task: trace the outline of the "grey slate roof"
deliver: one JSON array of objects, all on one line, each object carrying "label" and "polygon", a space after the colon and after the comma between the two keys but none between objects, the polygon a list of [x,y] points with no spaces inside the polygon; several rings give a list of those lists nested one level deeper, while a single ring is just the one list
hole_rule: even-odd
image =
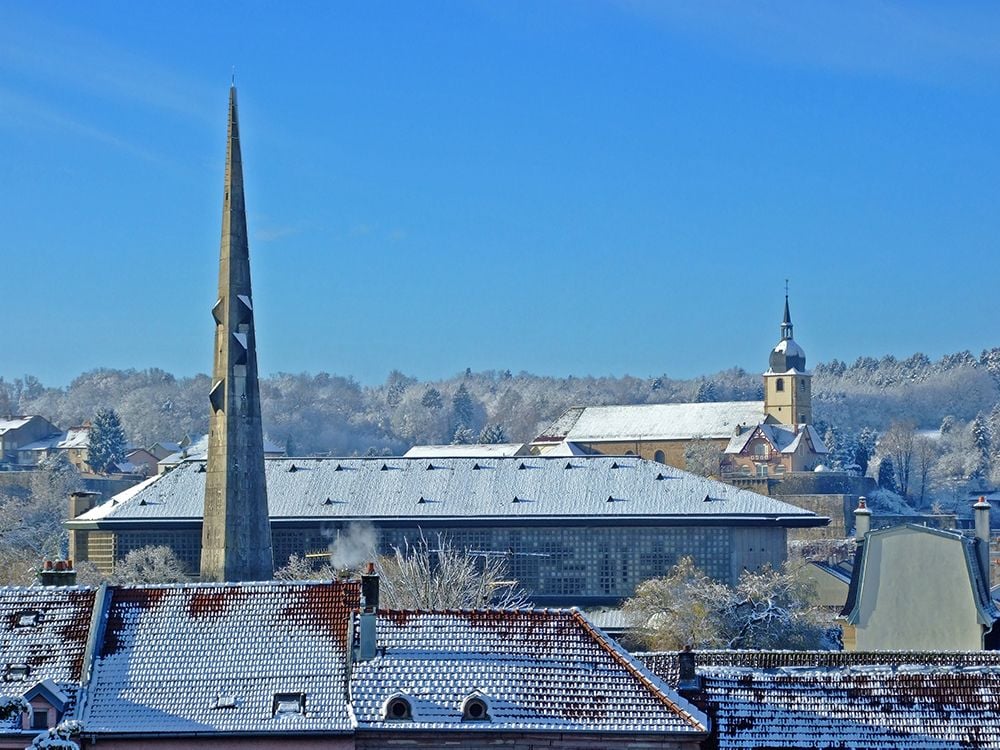
[{"label": "grey slate roof", "polygon": [[[270,582],[239,584],[194,584],[109,588],[105,627],[100,639],[82,716],[86,731],[104,735],[173,734],[236,732],[259,734],[351,732],[352,725],[345,695],[347,672],[347,640],[351,610],[359,605],[358,583]],[[306,715],[275,713],[275,696],[284,693],[305,693]]]},{"label": "grey slate roof", "polygon": [[[265,461],[271,521],[312,519],[347,520],[432,519],[516,519],[520,522],[547,519],[653,519],[665,523],[776,524],[786,526],[819,526],[829,521],[811,512],[765,496],[636,457],[583,456],[570,458],[518,457],[507,458],[375,459],[269,459]],[[98,524],[107,529],[119,522],[199,520],[202,514],[205,479],[204,463],[188,461],[169,472],[135,486],[68,523],[70,527],[91,528]]]},{"label": "grey slate roof", "polygon": [[[696,736],[706,732],[706,717],[587,621],[578,611],[530,611],[380,612],[378,618],[379,655],[372,660],[355,662],[350,684],[359,731],[459,730],[464,732],[533,731],[637,732]],[[383,706],[392,695],[405,695],[412,705],[412,721],[385,720]],[[479,694],[487,704],[490,721],[462,721],[462,701],[472,694]]]}]

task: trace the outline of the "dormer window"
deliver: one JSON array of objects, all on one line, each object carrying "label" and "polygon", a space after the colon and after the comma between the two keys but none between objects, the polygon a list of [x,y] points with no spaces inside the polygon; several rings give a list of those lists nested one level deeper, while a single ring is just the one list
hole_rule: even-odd
[{"label": "dormer window", "polygon": [[484,695],[478,693],[474,693],[465,698],[461,706],[463,721],[490,721],[489,710],[489,705]]},{"label": "dormer window", "polygon": [[278,693],[274,694],[272,705],[272,713],[274,717],[278,718],[297,715],[301,716],[305,716],[306,708],[306,697],[305,693],[297,692],[295,693]]},{"label": "dormer window", "polygon": [[47,709],[39,707],[33,707],[31,717],[31,730],[44,730],[48,729],[50,725],[49,720],[49,712]]},{"label": "dormer window", "polygon": [[407,696],[401,693],[397,693],[390,696],[383,705],[382,715],[384,720],[389,721],[412,721],[412,706]]}]

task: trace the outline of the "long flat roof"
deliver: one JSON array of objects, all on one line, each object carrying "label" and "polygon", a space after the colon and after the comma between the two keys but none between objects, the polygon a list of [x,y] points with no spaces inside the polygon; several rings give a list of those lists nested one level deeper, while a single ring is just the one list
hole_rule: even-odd
[{"label": "long flat roof", "polygon": [[[553,458],[532,456],[495,458],[272,458],[265,461],[271,522],[372,520],[402,522],[416,519],[475,522],[481,519],[500,519],[520,523],[566,521],[623,523],[633,519],[675,525],[691,524],[770,525],[793,527],[826,525],[830,520],[776,499],[636,457],[583,456]],[[67,523],[72,528],[108,528],[114,525],[202,520],[205,480],[204,461],[188,461],[167,473],[147,480]]]}]

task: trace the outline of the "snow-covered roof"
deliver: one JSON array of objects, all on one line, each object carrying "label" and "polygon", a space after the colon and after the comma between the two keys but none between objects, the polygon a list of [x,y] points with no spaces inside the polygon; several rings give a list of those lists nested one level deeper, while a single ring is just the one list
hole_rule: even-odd
[{"label": "snow-covered roof", "polygon": [[772,351],[785,354],[788,357],[805,357],[804,349],[793,339],[789,338],[781,340],[774,348]]},{"label": "snow-covered roof", "polygon": [[9,431],[19,429],[28,424],[33,417],[31,416],[24,416],[22,417],[13,417],[2,419],[0,419],[0,435],[2,435]]},{"label": "snow-covered roof", "polygon": [[[781,526],[820,526],[828,520],[779,500],[636,457],[582,456],[568,459],[543,457],[414,459],[410,458],[272,458],[265,461],[269,508],[273,522],[313,519],[332,521],[422,519],[451,520],[515,518],[525,521],[559,518],[582,520],[643,519],[671,525],[696,523],[733,525],[770,523]],[[71,527],[109,527],[115,522],[201,520],[204,505],[205,463],[190,460],[169,472],[147,480],[68,522]]]},{"label": "snow-covered roof", "polygon": [[[109,587],[104,633],[98,646],[82,719],[88,731],[106,735],[226,733],[273,734],[277,733],[350,732],[352,725],[345,693],[347,674],[347,638],[351,610],[359,605],[359,586],[350,582],[269,582],[237,584],[183,584],[137,587]],[[282,695],[303,695],[305,713],[279,710]]]},{"label": "snow-covered roof", "polygon": [[[174,466],[188,459],[204,460],[207,456],[208,450],[208,434],[204,434],[184,448],[163,458],[158,462],[158,466],[165,467]],[[264,436],[263,446],[265,455],[271,455],[276,456],[284,454],[284,449]]]},{"label": "snow-covered roof", "polygon": [[808,443],[815,454],[825,454],[829,452],[816,430],[810,425],[790,425],[766,423],[762,423],[753,428],[742,431],[740,435],[734,435],[725,449],[725,454],[741,454],[754,437],[761,436],[767,440],[773,450],[786,454],[794,454],[800,446],[804,438],[808,436]]},{"label": "snow-covered roof", "polygon": [[[350,685],[359,731],[461,730],[465,732],[528,731],[601,731],[698,735],[707,732],[707,718],[576,611],[537,611],[380,612],[377,624],[378,655],[372,661],[355,661]],[[411,704],[412,720],[385,720],[383,709],[388,699],[403,695]],[[489,721],[462,720],[462,701],[475,694],[485,702]]]},{"label": "snow-covered roof", "polygon": [[[863,652],[725,651],[694,653],[702,685],[701,697],[713,718],[712,740],[720,750],[740,750],[764,747],[797,748],[888,748],[908,750],[1000,747],[1000,652]],[[678,684],[677,653],[635,655],[669,684]]]},{"label": "snow-covered roof", "polygon": [[403,456],[409,458],[467,457],[477,458],[482,457],[505,457],[518,455],[525,446],[521,443],[503,443],[499,444],[469,444],[447,445],[419,445],[411,447]]},{"label": "snow-covered roof", "polygon": [[685,440],[697,437],[708,438],[730,438],[737,426],[757,425],[765,418],[763,401],[737,401],[733,402],[717,402],[577,407],[566,412],[543,432],[534,442],[540,444],[565,441],[582,443],[612,441],[656,440]]},{"label": "snow-covered roof", "polygon": [[[95,589],[79,587],[45,587],[31,588],[1,587],[0,592],[0,668],[4,694],[23,694],[40,682],[51,680],[69,703],[75,701],[83,674],[84,660],[95,600]],[[0,723],[0,729],[20,729],[20,716]]]},{"label": "snow-covered roof", "polygon": [[44,451],[56,449],[76,449],[89,447],[89,427],[74,427],[62,433],[30,443],[18,449],[20,451]]}]

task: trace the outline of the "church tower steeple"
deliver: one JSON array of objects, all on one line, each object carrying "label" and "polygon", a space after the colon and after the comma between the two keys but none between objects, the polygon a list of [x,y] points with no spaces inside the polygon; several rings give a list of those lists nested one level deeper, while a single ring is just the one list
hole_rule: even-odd
[{"label": "church tower steeple", "polygon": [[252,295],[236,92],[234,84],[229,95],[228,137],[219,268],[218,299],[211,311],[215,322],[214,368],[210,398],[210,427],[206,475],[201,564],[201,580],[210,581],[270,580],[273,575],[273,559],[266,486]]},{"label": "church tower steeple", "polygon": [[811,422],[811,375],[806,369],[806,360],[805,351],[794,341],[787,286],[786,282],[784,313],[780,328],[781,339],[770,353],[768,370],[764,375],[765,411],[769,418],[783,424],[807,424]]}]

